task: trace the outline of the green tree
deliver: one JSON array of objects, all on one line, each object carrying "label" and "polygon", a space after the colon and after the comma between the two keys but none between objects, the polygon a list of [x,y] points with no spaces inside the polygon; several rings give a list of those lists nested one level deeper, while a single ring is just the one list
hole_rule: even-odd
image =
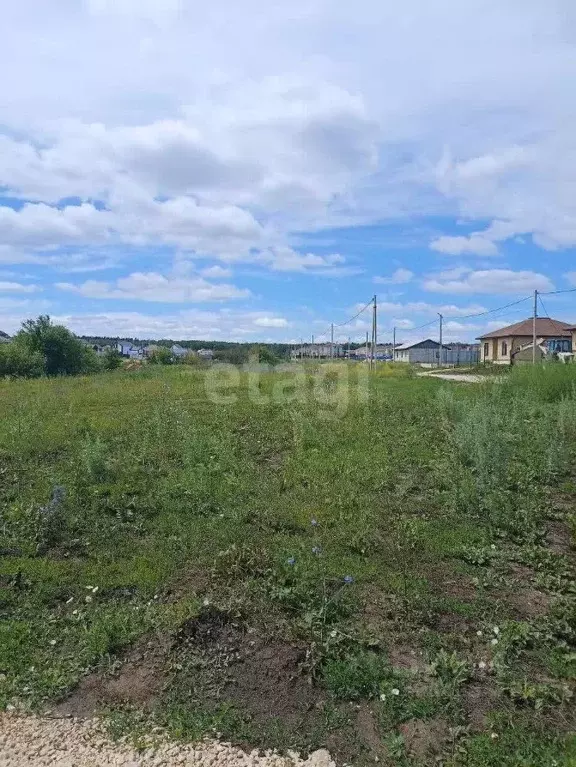
[{"label": "green tree", "polygon": [[111,347],[106,350],[102,358],[102,366],[104,370],[114,370],[120,368],[122,365],[123,360],[120,354],[117,349]]},{"label": "green tree", "polygon": [[151,364],[164,365],[169,365],[173,363],[173,356],[171,350],[166,347],[159,347],[154,349],[153,349],[149,356],[149,361]]},{"label": "green tree", "polygon": [[71,375],[92,372],[98,370],[98,360],[95,352],[64,326],[52,324],[49,316],[43,315],[34,320],[30,319],[24,322],[13,343],[31,353],[41,354],[44,359],[44,372],[48,375]]},{"label": "green tree", "polygon": [[41,353],[32,351],[13,342],[9,343],[0,343],[0,377],[15,377],[32,378],[41,376],[44,372],[44,358]]}]

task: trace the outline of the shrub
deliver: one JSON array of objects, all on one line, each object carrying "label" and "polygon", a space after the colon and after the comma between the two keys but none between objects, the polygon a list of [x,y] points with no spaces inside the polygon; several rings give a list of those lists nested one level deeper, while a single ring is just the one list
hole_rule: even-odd
[{"label": "shrub", "polygon": [[110,348],[105,351],[102,360],[102,366],[104,370],[113,370],[117,369],[121,367],[123,362],[123,358],[117,350],[118,349]]},{"label": "shrub", "polygon": [[154,349],[153,349],[149,356],[149,360],[150,364],[161,365],[169,365],[173,363],[173,356],[171,350],[166,347],[159,347]]},{"label": "shrub", "polygon": [[72,375],[93,372],[99,368],[97,356],[94,351],[85,344],[64,326],[53,325],[49,316],[44,315],[35,320],[28,320],[24,322],[13,343],[29,354],[38,354],[42,356],[44,361],[44,372],[48,375]]},{"label": "shrub", "polygon": [[44,372],[44,356],[39,352],[33,351],[13,342],[11,343],[0,344],[0,377],[9,376],[7,377],[29,378],[40,377]]}]

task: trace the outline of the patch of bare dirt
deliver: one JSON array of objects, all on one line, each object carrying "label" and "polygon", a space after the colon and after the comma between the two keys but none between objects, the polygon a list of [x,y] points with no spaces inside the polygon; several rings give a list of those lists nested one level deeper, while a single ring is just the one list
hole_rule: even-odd
[{"label": "patch of bare dirt", "polygon": [[552,596],[534,588],[526,587],[520,587],[513,591],[506,592],[501,598],[512,608],[515,618],[520,619],[525,619],[542,617],[548,613],[553,600]]},{"label": "patch of bare dirt", "polygon": [[307,656],[305,647],[265,637],[246,629],[240,622],[213,608],[205,609],[198,617],[186,622],[179,631],[176,655],[182,651],[189,654],[191,661],[184,673],[189,675],[189,682],[209,700],[236,704],[243,711],[247,712],[255,723],[268,724],[271,718],[280,718],[285,726],[292,726],[317,706],[318,694],[301,668]]},{"label": "patch of bare dirt", "polygon": [[388,752],[384,744],[375,714],[368,704],[364,704],[359,707],[356,719],[356,731],[360,740],[373,758],[379,760],[388,758]]},{"label": "patch of bare dirt", "polygon": [[506,701],[494,686],[487,681],[469,684],[465,686],[462,693],[462,701],[464,710],[466,714],[469,726],[473,732],[483,732],[486,728],[488,715],[492,712],[500,710],[506,705]]},{"label": "patch of bare dirt", "polygon": [[549,521],[546,525],[546,529],[547,533],[546,538],[548,548],[555,553],[565,555],[574,554],[574,538],[568,525],[561,521]]},{"label": "patch of bare dirt", "polygon": [[406,748],[409,755],[426,764],[431,764],[445,749],[450,737],[450,730],[447,721],[440,717],[427,720],[411,720],[401,725],[400,730],[405,740]]},{"label": "patch of bare dirt", "polygon": [[150,708],[159,696],[165,681],[164,662],[170,643],[169,636],[155,635],[140,642],[125,655],[117,672],[94,672],[85,677],[67,699],[52,708],[52,714],[56,716],[84,718],[91,718],[104,708],[110,706],[128,704],[136,705],[144,709]]},{"label": "patch of bare dirt", "polygon": [[426,668],[426,660],[423,651],[422,651],[404,643],[399,642],[398,644],[390,645],[387,652],[388,657],[392,666],[396,668],[413,672],[423,672]]}]

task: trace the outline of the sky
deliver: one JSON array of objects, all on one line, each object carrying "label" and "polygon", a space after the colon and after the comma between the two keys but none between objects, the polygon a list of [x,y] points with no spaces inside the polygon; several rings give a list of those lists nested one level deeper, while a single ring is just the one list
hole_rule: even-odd
[{"label": "sky", "polygon": [[[576,287],[576,7],[573,0],[355,0],[210,0],[0,0],[0,66],[3,82],[0,110],[0,330],[13,333],[24,319],[46,313],[79,334],[154,338],[298,342],[313,335],[323,341],[332,322],[336,339],[362,340],[369,323],[369,312],[347,322],[376,293],[380,339],[389,340],[395,326],[401,342],[435,335],[437,313],[445,315],[445,338],[462,341],[531,315],[531,300],[500,310],[537,290],[547,293]],[[576,324],[576,291],[543,296],[538,311]],[[491,315],[468,317],[498,307]]]}]

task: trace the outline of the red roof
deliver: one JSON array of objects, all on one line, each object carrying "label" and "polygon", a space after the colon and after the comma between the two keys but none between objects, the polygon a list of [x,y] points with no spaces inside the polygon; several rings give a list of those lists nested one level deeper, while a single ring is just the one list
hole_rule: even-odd
[{"label": "red roof", "polygon": [[[565,322],[548,318],[536,318],[536,335],[539,337],[571,337],[571,331],[573,328]],[[517,323],[483,335],[478,338],[482,339],[521,336],[532,337],[533,331],[533,317]]]}]

